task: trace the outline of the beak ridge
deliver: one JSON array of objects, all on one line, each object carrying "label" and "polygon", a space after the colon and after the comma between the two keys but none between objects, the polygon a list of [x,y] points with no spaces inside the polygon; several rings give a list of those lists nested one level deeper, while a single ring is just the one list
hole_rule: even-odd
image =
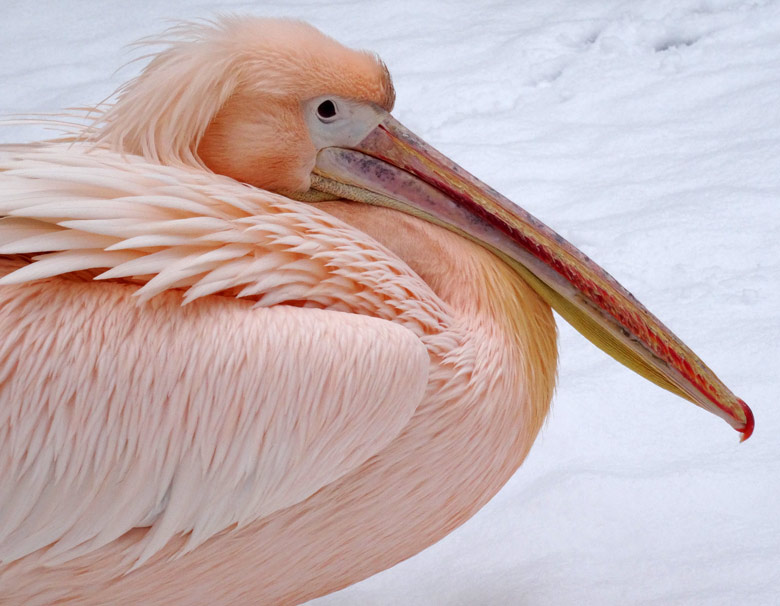
[{"label": "beak ridge", "polygon": [[747,439],[753,431],[754,422],[752,413],[745,403],[736,397],[698,357],[609,274],[554,231],[477,179],[406,129],[387,113],[379,124],[358,144],[351,148],[324,148],[318,155],[311,187],[340,197],[392,207],[442,225],[480,243],[506,261],[565,319],[602,350],[647,379],[723,418]]}]

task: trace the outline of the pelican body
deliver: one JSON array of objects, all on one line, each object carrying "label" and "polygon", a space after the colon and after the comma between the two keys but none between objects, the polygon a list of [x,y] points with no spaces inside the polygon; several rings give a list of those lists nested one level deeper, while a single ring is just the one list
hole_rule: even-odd
[{"label": "pelican body", "polygon": [[464,522],[491,498],[523,462],[549,410],[556,370],[556,334],[551,307],[602,349],[638,373],[725,419],[747,438],[753,428],[752,414],[698,358],[608,274],[558,235],[416,137],[389,115],[396,97],[388,71],[375,55],[346,48],[303,22],[229,18],[172,30],[167,45],[94,121],[56,142],[0,147],[0,601],[4,604],[295,604],[340,589],[418,553]]}]

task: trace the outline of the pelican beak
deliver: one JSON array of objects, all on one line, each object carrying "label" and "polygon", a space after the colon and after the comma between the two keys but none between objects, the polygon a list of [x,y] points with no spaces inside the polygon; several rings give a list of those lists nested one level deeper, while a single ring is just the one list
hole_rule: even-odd
[{"label": "pelican beak", "polygon": [[471,175],[409,131],[385,112],[379,123],[362,141],[349,147],[328,147],[319,151],[312,179],[312,188],[338,197],[391,207],[444,226],[485,246],[511,266],[565,319],[593,343],[634,371],[664,388],[723,418],[746,439],[753,433],[754,421],[750,408],[733,394],[698,357],[609,274],[563,238],[522,209]]}]

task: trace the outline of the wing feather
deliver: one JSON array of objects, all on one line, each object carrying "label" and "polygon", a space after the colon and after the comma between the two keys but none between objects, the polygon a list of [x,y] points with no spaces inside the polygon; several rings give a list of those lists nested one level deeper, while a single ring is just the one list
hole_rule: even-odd
[{"label": "wing feather", "polygon": [[359,465],[396,437],[412,415],[426,390],[429,360],[425,347],[410,330],[386,320],[333,311],[292,307],[252,308],[252,302],[214,295],[181,307],[182,293],[166,292],[139,306],[130,285],[57,279],[0,288],[0,334],[14,336],[0,343],[0,559],[9,563],[44,547],[51,561],[67,559],[95,550],[136,527],[149,527],[129,557],[139,565],[177,535],[188,536],[186,551],[231,526],[246,524],[302,500]]}]

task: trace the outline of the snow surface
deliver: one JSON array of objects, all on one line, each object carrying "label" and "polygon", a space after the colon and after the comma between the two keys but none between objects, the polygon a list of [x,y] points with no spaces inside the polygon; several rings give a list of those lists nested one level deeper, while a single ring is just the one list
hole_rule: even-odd
[{"label": "snow surface", "polygon": [[[551,417],[525,464],[496,498],[463,527],[421,554],[356,586],[315,601],[310,605],[639,604],[780,604],[780,304],[780,2],[718,0],[421,2],[407,0],[359,1],[224,2],[168,1],[33,2],[0,0],[0,114],[52,111],[100,101],[139,69],[138,63],[113,73],[134,55],[124,45],[165,28],[164,19],[195,19],[221,11],[304,18],[349,45],[378,50],[393,72],[398,94],[396,116],[418,134],[536,215],[601,263],[690,345],[756,413],[756,434],[742,446],[725,423],[645,382],[602,354],[566,325],[560,327],[560,378]],[[29,141],[42,136],[34,127],[4,127],[0,141]]]}]

